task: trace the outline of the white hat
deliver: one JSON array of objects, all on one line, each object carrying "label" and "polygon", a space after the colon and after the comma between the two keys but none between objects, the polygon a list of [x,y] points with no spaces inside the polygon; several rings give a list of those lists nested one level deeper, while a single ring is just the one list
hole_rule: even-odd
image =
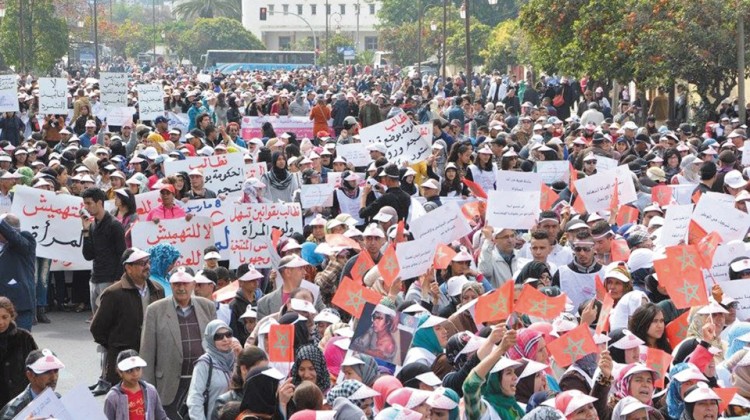
[{"label": "white hat", "polygon": [[213,252],[209,252],[204,256],[204,260],[215,259],[221,259],[221,255],[217,252],[215,251],[211,251]]},{"label": "white hat", "polygon": [[515,360],[505,357],[503,357],[491,368],[490,373],[498,372],[507,369],[505,368],[520,366],[521,363]]},{"label": "white hat", "polygon": [[203,177],[204,175],[202,170],[197,168],[195,169],[194,169],[188,173],[188,176],[198,176]]},{"label": "white hat", "polygon": [[87,174],[82,176],[81,177],[80,181],[83,183],[86,182],[91,183],[95,183],[94,179],[89,175]]},{"label": "white hat", "polygon": [[453,410],[458,406],[458,402],[455,401],[443,394],[443,389],[439,388],[434,390],[426,402],[430,407],[439,409],[448,410]]},{"label": "white hat", "polygon": [[598,400],[596,397],[590,396],[576,389],[572,389],[558,394],[553,398],[542,403],[543,405],[552,407],[557,409],[563,413],[563,415],[567,417],[579,409]]},{"label": "white hat", "polygon": [[212,280],[206,277],[203,270],[200,270],[195,274],[194,279],[197,285],[198,284],[215,284]]},{"label": "white hat", "polygon": [[12,162],[12,158],[8,155],[7,154],[3,154],[1,155],[0,156],[0,162]]},{"label": "white hat", "polygon": [[350,226],[347,231],[344,232],[344,236],[348,238],[361,237],[363,236],[363,232],[359,230],[354,227]]},{"label": "white hat", "polygon": [[600,344],[606,344],[610,341],[610,337],[608,335],[600,333],[596,333],[592,335],[594,336],[593,337],[595,344],[599,345]]},{"label": "white hat", "polygon": [[[738,202],[750,200],[750,192],[747,192],[749,191],[742,189],[735,197],[735,203]],[[51,163],[50,161],[50,165],[51,167]]]},{"label": "white hat", "polygon": [[642,214],[646,214],[648,212],[653,212],[651,211],[658,212],[664,215],[664,213],[663,209],[656,203],[654,203],[650,205],[645,207]]},{"label": "white hat", "polygon": [[[435,326],[439,325],[447,321],[447,319],[445,318],[433,315],[429,315],[428,319],[419,326],[419,329],[427,328],[431,328]],[[378,305],[378,308],[384,307],[382,305]]]},{"label": "white hat", "polygon": [[688,367],[672,376],[671,379],[682,383],[687,381],[694,380],[705,382],[707,382],[707,379],[694,364],[688,362]]},{"label": "white hat", "polygon": [[461,247],[461,250],[453,257],[451,261],[454,262],[458,262],[473,261],[473,258],[464,247]]},{"label": "white hat", "polygon": [[735,272],[739,272],[747,270],[750,270],[750,258],[745,257],[730,264],[730,266],[731,270]]},{"label": "white hat", "polygon": [[385,145],[382,143],[374,143],[367,146],[366,145],[366,150],[371,151],[376,151],[381,153],[385,156],[387,154],[387,150]]},{"label": "white hat", "polygon": [[613,278],[625,283],[629,283],[631,281],[630,280],[622,271],[613,269],[606,272],[604,276],[605,280],[608,278]]},{"label": "white hat", "polygon": [[533,360],[524,359],[527,363],[520,375],[517,375],[519,379],[534,375],[539,372],[543,371],[548,368],[547,364],[537,362]]},{"label": "white hat", "polygon": [[622,406],[620,413],[621,416],[626,416],[635,412],[642,409],[650,410],[651,407],[641,402],[635,398],[631,396],[627,396],[621,400],[618,404]]},{"label": "white hat", "polygon": [[389,405],[394,406],[398,405],[411,409],[423,404],[432,394],[432,392],[413,388],[402,387],[393,391],[386,397],[386,401]]},{"label": "white hat", "polygon": [[632,272],[639,269],[653,267],[654,253],[653,251],[647,248],[638,248],[631,252],[627,262],[628,270]]},{"label": "white hat", "polygon": [[429,371],[416,376],[415,379],[429,386],[434,387],[441,385],[442,381],[436,374],[431,371]]},{"label": "white hat", "polygon": [[180,267],[176,272],[171,275],[169,279],[169,283],[189,283],[196,282],[192,275],[189,274],[184,268],[185,267]]},{"label": "white hat", "polygon": [[292,259],[291,259],[287,262],[279,267],[279,269],[284,268],[295,268],[304,267],[310,265],[308,262],[296,255],[294,255]]},{"label": "white hat", "polygon": [[285,252],[297,249],[301,249],[302,247],[301,246],[296,240],[292,239],[288,239],[286,243],[284,245],[281,250],[281,252]]},{"label": "white hat", "polygon": [[382,208],[373,218],[373,220],[384,223],[390,222],[393,217],[392,215],[384,212],[383,213]]},{"label": "white hat", "polygon": [[721,398],[706,384],[702,382],[699,382],[696,389],[689,393],[684,397],[684,403],[694,403],[700,401],[714,400],[721,401]]},{"label": "white hat", "polygon": [[724,184],[732,188],[741,188],[747,185],[747,181],[743,177],[741,173],[737,170],[733,170],[725,174],[724,180]]},{"label": "white hat", "polygon": [[42,349],[41,351],[43,356],[35,361],[31,364],[26,367],[31,370],[37,374],[43,374],[49,371],[62,369],[66,366],[48,349]]},{"label": "white hat", "polygon": [[141,185],[141,181],[134,176],[126,180],[126,184],[133,185]]},{"label": "white hat", "polygon": [[119,370],[124,372],[135,368],[142,367],[146,367],[147,365],[146,361],[141,358],[142,357],[134,356],[125,359],[121,361],[116,365]]},{"label": "white hat", "polygon": [[248,305],[244,313],[239,317],[240,319],[253,318],[257,318],[257,313],[252,307]]},{"label": "white hat", "polygon": [[434,189],[438,190],[440,187],[437,182],[433,179],[431,178],[419,185],[423,188]]},{"label": "white hat", "polygon": [[334,311],[329,308],[325,308],[315,317],[313,321],[317,323],[318,322],[326,322],[331,324],[340,323],[340,318]]},{"label": "white hat", "polygon": [[459,276],[454,276],[448,279],[447,283],[447,287],[448,295],[454,297],[460,295],[462,291],[464,285],[470,282],[464,275]]},{"label": "white hat", "polygon": [[[418,303],[415,303],[402,310],[402,312],[407,313],[420,313],[425,312],[429,313],[429,311]],[[748,333],[749,338],[750,337],[750,333]],[[747,341],[750,342],[750,339]]]},{"label": "white hat", "polygon": [[125,264],[130,264],[135,262],[146,258],[150,258],[150,254],[149,253],[142,250],[136,247],[132,248],[133,251],[129,256],[124,263]]},{"label": "white hat", "polygon": [[341,364],[342,367],[346,366],[365,365],[364,361],[356,357],[351,355],[347,355],[344,360]]},{"label": "white hat", "polygon": [[638,128],[637,124],[636,124],[632,121],[627,121],[626,123],[622,125],[623,130],[624,129],[633,130],[637,130]]},{"label": "white hat", "polygon": [[345,181],[357,181],[359,180],[359,176],[355,173],[354,172],[350,172],[347,176],[342,179]]},{"label": "white hat", "polygon": [[382,229],[376,224],[369,224],[365,229],[362,236],[373,236],[383,238],[385,238],[385,235]]},{"label": "white hat", "polygon": [[85,172],[89,172],[89,168],[84,165],[81,165],[74,169],[74,172],[79,173]]},{"label": "white hat", "polygon": [[320,214],[317,214],[309,223],[309,225],[314,226],[325,226],[327,222],[325,218]]},{"label": "white hat", "polygon": [[47,186],[51,186],[53,185],[43,179],[39,179],[33,186],[33,188],[38,188]]},{"label": "white hat", "polygon": [[317,311],[314,305],[308,301],[303,299],[291,298],[291,308],[296,311],[300,311],[314,314],[318,312]]},{"label": "white hat", "polygon": [[360,384],[362,385],[353,393],[347,399],[354,401],[371,398],[382,395],[379,392],[371,388],[364,384]]},{"label": "white hat", "polygon": [[645,344],[645,342],[626,329],[622,330],[624,336],[617,341],[609,345],[618,349],[625,350],[631,349],[639,346]]},{"label": "white hat", "polygon": [[719,314],[726,314],[730,313],[719,304],[712,299],[709,304],[700,309],[697,313],[702,315]]}]

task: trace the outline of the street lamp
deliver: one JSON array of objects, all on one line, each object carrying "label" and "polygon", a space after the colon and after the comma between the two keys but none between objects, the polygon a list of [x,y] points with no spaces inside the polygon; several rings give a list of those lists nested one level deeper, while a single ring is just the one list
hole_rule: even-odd
[{"label": "street lamp", "polygon": [[437,29],[437,25],[433,20],[430,25],[431,32],[432,31],[436,31]]}]

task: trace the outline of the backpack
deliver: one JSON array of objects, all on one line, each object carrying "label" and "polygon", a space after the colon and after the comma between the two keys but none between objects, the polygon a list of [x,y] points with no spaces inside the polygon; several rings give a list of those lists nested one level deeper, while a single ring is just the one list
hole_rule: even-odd
[{"label": "backpack", "polygon": [[[208,356],[208,361],[209,367],[206,385],[203,394],[204,401],[203,405],[205,418],[211,418],[208,412],[209,396],[209,388],[211,383],[212,377],[213,365],[212,360],[210,356]],[[183,397],[182,396],[183,400],[179,407],[178,411],[178,415],[184,420],[190,419],[189,413],[189,409],[187,405],[187,393]],[[198,360],[196,360],[195,364],[197,364]]]}]

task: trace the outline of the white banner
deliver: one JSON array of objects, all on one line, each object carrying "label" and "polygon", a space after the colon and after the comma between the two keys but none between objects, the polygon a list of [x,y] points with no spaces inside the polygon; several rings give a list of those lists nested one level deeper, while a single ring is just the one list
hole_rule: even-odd
[{"label": "white banner", "polygon": [[424,216],[414,219],[410,224],[409,229],[413,234],[415,239],[419,240],[424,244],[452,243],[451,242],[469,234],[471,229],[467,221],[461,212],[458,204],[454,201],[447,201],[441,206]]},{"label": "white banner", "polygon": [[323,184],[316,184],[302,185],[301,188],[300,199],[303,209],[308,209],[314,207],[329,207],[333,205],[333,197],[334,185],[329,183]]},{"label": "white banner", "polygon": [[486,220],[488,225],[498,228],[511,229],[530,229],[536,224],[540,210],[539,207],[541,193],[538,191],[520,192],[510,191],[487,191],[488,197],[486,216]]},{"label": "white banner", "polygon": [[712,266],[710,270],[703,270],[704,278],[709,291],[713,285],[712,276],[717,282],[722,283],[722,289],[725,281],[729,281],[729,264],[736,258],[744,256],[750,258],[750,253],[746,248],[744,243],[739,241],[731,241],[731,242],[720,244],[717,248],[712,261]]},{"label": "white banner", "polygon": [[212,199],[190,200],[183,205],[183,209],[188,213],[209,218],[212,222],[215,244],[221,255],[223,260],[228,260],[230,256],[229,251],[229,225],[227,216],[233,213],[233,208],[235,204],[229,200],[216,199]]},{"label": "white banner", "polygon": [[678,245],[680,242],[685,240],[688,230],[689,223],[692,215],[693,207],[692,203],[684,205],[671,205],[667,207],[664,224],[661,229],[661,233],[659,239],[659,244],[663,247]]},{"label": "white banner", "polygon": [[152,121],[160,116],[165,116],[163,93],[161,86],[154,84],[142,84],[138,86],[138,95],[139,115],[141,120]]},{"label": "white banner", "polygon": [[60,114],[65,115],[68,113],[67,82],[66,78],[39,78],[39,114],[43,115],[52,114]]},{"label": "white banner", "polygon": [[133,117],[135,113],[135,107],[113,107],[108,110],[106,119],[108,126],[121,126],[128,122],[132,123]]},{"label": "white banner", "polygon": [[735,240],[743,240],[750,227],[750,214],[736,209],[732,206],[728,206],[721,201],[708,195],[704,194],[701,197],[694,211],[692,219],[696,221],[707,233],[714,231],[718,232],[724,242]]},{"label": "white banner", "polygon": [[17,77],[14,73],[7,75],[0,75],[0,112],[19,112],[19,103],[17,93],[18,88]]},{"label": "white banner", "polygon": [[603,172],[614,169],[618,167],[618,160],[609,158],[604,156],[596,155],[596,159],[597,161],[596,166],[597,172]]},{"label": "white banner", "polygon": [[266,163],[245,163],[245,179],[251,178],[255,178],[259,179],[267,172],[268,172]]},{"label": "white banner", "polygon": [[535,172],[541,175],[542,181],[546,184],[552,184],[561,181],[567,184],[569,183],[570,175],[570,165],[568,161],[564,161],[542,161],[536,162],[535,168]]},{"label": "white banner", "polygon": [[368,166],[372,160],[365,145],[361,143],[353,143],[349,144],[338,144],[336,147],[336,154],[341,157],[352,163],[355,167],[361,167]]},{"label": "white banner", "polygon": [[696,186],[697,185],[691,184],[680,184],[678,185],[669,185],[672,194],[672,198],[674,202],[680,205],[692,204],[692,194]]},{"label": "white banner", "polygon": [[[298,141],[305,137],[312,139],[317,134],[313,132],[313,123],[308,116],[274,116],[252,117],[247,116],[242,118],[241,125],[241,137],[246,140],[254,138],[262,138],[262,125],[267,122],[272,124],[275,132],[279,135],[284,132],[290,132],[295,134]],[[328,122],[330,127],[331,121]],[[328,131],[333,132],[333,130]]]},{"label": "white banner", "polygon": [[213,225],[210,219],[206,217],[194,217],[188,222],[184,218],[161,220],[158,224],[146,221],[140,221],[135,224],[132,231],[133,246],[145,250],[161,243],[168,243],[174,246],[179,250],[181,255],[175,266],[188,266],[194,269],[200,269],[203,265],[203,251],[206,247],[214,245],[213,232]]},{"label": "white banner", "polygon": [[218,194],[237,195],[241,194],[242,185],[245,178],[244,169],[245,165],[242,153],[231,153],[222,155],[190,157],[184,160],[168,161],[164,162],[166,175],[172,175],[182,171],[188,173],[195,169],[199,169],[203,171],[205,187],[213,191]]},{"label": "white banner", "polygon": [[58,195],[53,192],[22,186],[18,186],[15,191],[12,209],[12,213],[18,216],[21,222],[21,229],[30,232],[36,240],[36,256],[81,264],[87,263],[82,254],[83,237],[82,232],[82,226],[79,213],[83,206],[83,201],[80,197],[64,194]]},{"label": "white banner", "polygon": [[120,107],[128,107],[128,101],[127,97],[128,91],[128,73],[121,73],[101,72],[99,81],[100,91],[100,99],[103,106],[108,110]]},{"label": "white banner", "polygon": [[417,128],[409,117],[404,112],[400,114],[379,123],[360,130],[360,137],[362,142],[365,146],[370,144],[381,143],[385,145],[386,149],[386,157],[389,162],[399,164],[405,161],[411,163],[415,163],[425,160],[431,153],[431,143],[425,141],[421,136]]},{"label": "white banner", "polygon": [[750,280],[735,280],[721,283],[721,287],[725,295],[732,297],[738,301],[737,316],[737,321],[746,321],[750,320],[750,291]]},{"label": "white banner", "polygon": [[509,171],[499,170],[496,173],[496,185],[495,189],[498,191],[514,191],[518,192],[531,191],[541,191],[542,178],[541,174],[532,172]]},{"label": "white banner", "polygon": [[425,242],[420,240],[397,243],[396,247],[396,253],[400,269],[399,274],[402,280],[415,278],[426,273],[433,263],[434,256],[436,251],[436,247],[426,246]]},{"label": "white banner", "polygon": [[631,174],[626,164],[614,170],[599,173],[580,179],[574,183],[580,197],[582,198],[587,211],[591,212],[608,211],[614,190],[615,178],[618,183],[618,197],[619,205],[630,203],[637,200],[637,196]]},{"label": "white banner", "polygon": [[272,267],[269,249],[272,228],[275,227],[281,230],[283,236],[289,237],[296,232],[302,233],[303,229],[302,220],[302,211],[299,203],[260,203],[258,204],[237,204],[233,209],[232,213],[228,215],[230,256],[230,268],[236,268],[243,263],[252,264],[257,268],[268,268]]}]

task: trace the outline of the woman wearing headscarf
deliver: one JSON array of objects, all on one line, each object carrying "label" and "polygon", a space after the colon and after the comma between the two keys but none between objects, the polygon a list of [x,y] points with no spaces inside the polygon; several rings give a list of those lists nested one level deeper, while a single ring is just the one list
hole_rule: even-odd
[{"label": "woman wearing headscarf", "polygon": [[534,393],[548,390],[548,387],[545,372],[549,365],[525,359],[519,361],[520,364],[515,368],[515,373],[518,379],[516,386],[516,390],[515,397],[518,402],[525,405]]},{"label": "woman wearing headscarf", "polygon": [[323,353],[318,347],[312,344],[308,344],[301,347],[295,353],[295,361],[292,367],[292,383],[297,386],[304,381],[310,381],[316,384],[323,394],[330,388],[331,384],[330,378]]},{"label": "woman wearing headscarf", "polygon": [[[652,406],[655,387],[655,382],[657,378],[657,373],[652,369],[639,363],[627,364],[619,370],[614,381],[614,393],[610,397],[608,404],[608,409],[614,411],[619,402],[626,398],[634,398],[644,405]],[[613,419],[618,418],[612,415]]]},{"label": "woman wearing headscarf", "polygon": [[207,324],[202,341],[205,352],[195,363],[186,402],[189,410],[189,415],[192,420],[207,420],[214,411],[214,406],[218,397],[228,390],[235,360],[235,354],[233,350],[233,340],[232,331],[222,320],[213,320]]},{"label": "woman wearing headscarf", "polygon": [[[467,331],[459,332],[451,336],[446,346],[446,355],[447,361],[451,364],[453,371],[446,374],[443,378],[443,386],[453,389],[460,397],[463,397],[463,391],[462,386],[472,369],[485,357],[491,352],[495,344],[495,340],[501,340],[500,329],[494,329],[486,340]],[[483,341],[476,352],[462,352],[470,341]]]},{"label": "woman wearing headscarf", "polygon": [[682,158],[680,165],[681,169],[679,173],[671,178],[671,184],[698,184],[700,181],[699,169],[703,162],[694,155],[690,154]]},{"label": "woman wearing headscarf", "polygon": [[374,416],[374,398],[378,393],[360,381],[348,379],[333,387],[328,393],[326,399],[329,403],[339,398],[344,398],[357,405],[365,414],[368,420],[373,420]]},{"label": "woman wearing headscarf", "polygon": [[429,327],[424,327],[428,321],[434,321],[433,316],[423,315],[414,334],[411,346],[404,360],[404,365],[411,363],[421,363],[431,367],[438,357],[444,354],[444,349],[450,335],[444,324],[446,324],[450,321],[434,324]]},{"label": "woman wearing headscarf", "polygon": [[722,399],[710,388],[707,385],[699,383],[689,388],[685,393],[685,407],[679,420],[692,420],[717,419],[721,413],[719,411]]},{"label": "woman wearing headscarf", "polygon": [[[708,342],[709,345],[722,350],[713,356],[717,364],[724,360],[724,345],[720,339],[719,334],[724,328],[727,311],[722,306],[712,302],[711,304],[700,307],[691,307],[688,319],[689,324],[686,339],[675,347],[676,354],[684,342],[690,340],[700,341],[702,339]],[[703,326],[712,325],[713,332],[707,336]]]},{"label": "woman wearing headscarf", "polygon": [[399,389],[403,388],[403,386],[397,378],[391,375],[382,375],[373,384],[372,388],[379,393],[374,399],[375,406],[378,412],[380,412],[384,409],[388,396],[393,392]]},{"label": "woman wearing headscarf", "polygon": [[446,418],[449,420],[459,420],[459,403],[460,399],[457,393],[451,389],[447,388],[439,388],[434,390],[431,396],[427,399],[426,403],[430,406],[431,418],[440,419]]},{"label": "woman wearing headscarf", "polygon": [[349,338],[341,336],[336,336],[327,341],[325,347],[324,356],[329,375],[332,383],[335,383],[339,375],[342,363],[344,359],[349,346],[348,344]]},{"label": "woman wearing headscarf", "polygon": [[687,363],[678,363],[673,366],[669,372],[670,381],[666,393],[666,404],[661,410],[662,415],[666,418],[673,419],[680,419],[685,407],[684,397],[686,394],[687,389],[699,382],[705,382],[705,378],[699,372],[695,372],[695,367]]},{"label": "woman wearing headscarf", "polygon": [[287,417],[280,411],[282,404],[285,411],[288,400],[280,402],[279,383],[279,378],[283,378],[283,375],[273,368],[265,366],[251,369],[247,374],[247,378],[243,387],[243,397],[240,406],[241,416],[254,416],[260,419],[267,420],[283,420]]},{"label": "woman wearing headscarf", "polygon": [[270,202],[293,202],[293,193],[300,188],[297,178],[287,170],[287,161],[283,154],[275,151],[272,155],[272,165],[269,171],[262,176],[261,182],[267,186],[264,191],[264,197]]},{"label": "woman wearing headscarf", "polygon": [[223,406],[230,402],[238,402],[242,401],[243,395],[243,388],[248,372],[254,368],[261,367],[266,367],[268,364],[268,357],[264,351],[258,347],[254,346],[246,346],[238,355],[230,381],[229,390],[217,398],[214,406],[214,410],[211,415],[211,420],[218,420],[221,411]]},{"label": "woman wearing headscarf", "polygon": [[359,381],[368,386],[372,386],[378,377],[379,373],[379,369],[377,363],[373,357],[365,354],[358,354],[357,359],[361,360],[364,364],[354,364],[350,366],[342,366],[342,372],[344,375],[344,379],[351,379]]},{"label": "woman wearing headscarf", "polygon": [[178,249],[171,244],[161,243],[152,247],[147,251],[150,255],[150,280],[157,282],[164,288],[165,296],[168,297],[172,295],[170,284],[168,280],[168,274],[174,266],[174,265],[181,255]]}]

